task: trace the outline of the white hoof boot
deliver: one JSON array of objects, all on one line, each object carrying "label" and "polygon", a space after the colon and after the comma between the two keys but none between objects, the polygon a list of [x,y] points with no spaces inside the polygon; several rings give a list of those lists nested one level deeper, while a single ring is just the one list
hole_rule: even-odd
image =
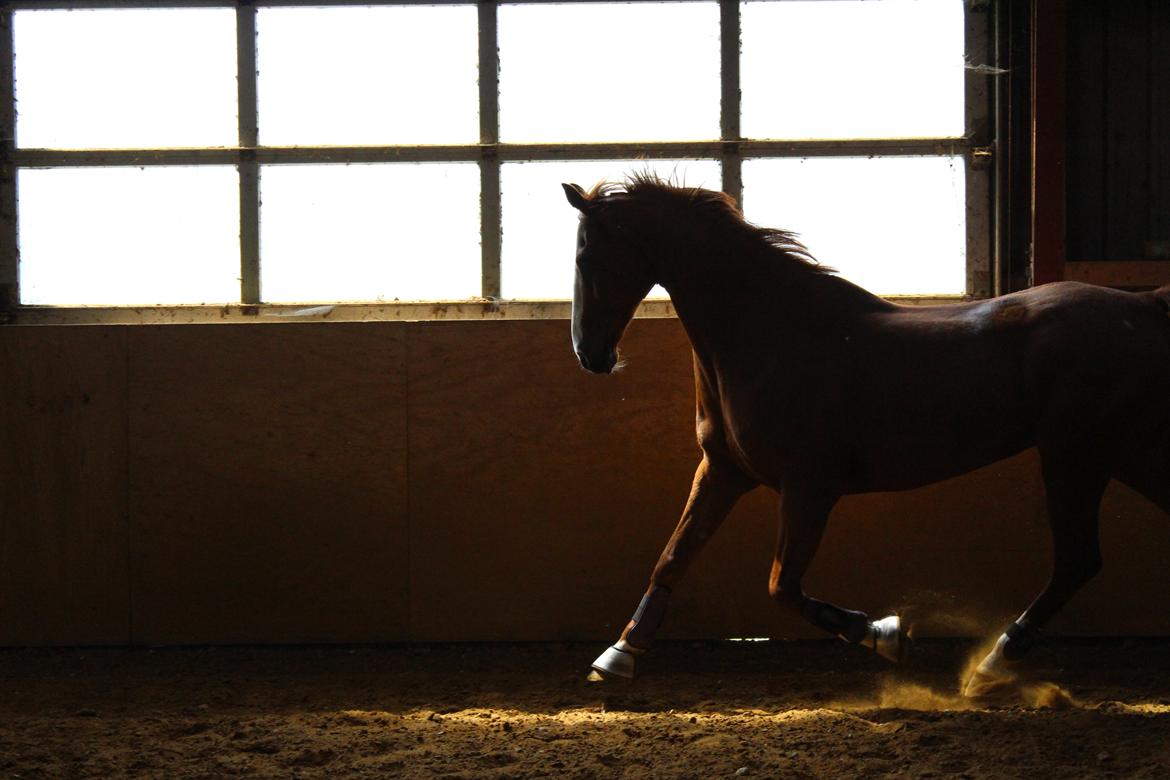
[{"label": "white hoof boot", "polygon": [[592,664],[592,668],[603,675],[608,675],[631,679],[635,677],[636,656],[641,654],[645,651],[634,647],[623,640],[619,640],[618,642],[605,650]]},{"label": "white hoof boot", "polygon": [[1003,649],[1009,638],[1004,633],[999,639],[994,647],[976,668],[964,686],[963,695],[969,698],[982,698],[1002,693],[1007,689],[1013,686],[1017,678],[1017,673],[1012,668],[1013,664],[1003,657]]},{"label": "white hoof boot", "polygon": [[864,643],[885,659],[898,663],[904,662],[909,652],[909,637],[903,633],[899,615],[892,615],[877,621],[871,622]]}]

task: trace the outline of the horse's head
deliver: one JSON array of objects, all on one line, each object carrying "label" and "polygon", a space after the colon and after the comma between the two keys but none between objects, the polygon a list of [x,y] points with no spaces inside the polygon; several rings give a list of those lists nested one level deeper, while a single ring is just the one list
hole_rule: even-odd
[{"label": "horse's head", "polygon": [[618,361],[618,344],[638,305],[656,282],[649,263],[632,241],[628,226],[621,221],[620,196],[589,195],[577,184],[563,184],[569,203],[580,211],[580,223],[578,228],[574,292],[572,310],[572,339],[574,349],[582,367],[593,373],[612,373]]}]

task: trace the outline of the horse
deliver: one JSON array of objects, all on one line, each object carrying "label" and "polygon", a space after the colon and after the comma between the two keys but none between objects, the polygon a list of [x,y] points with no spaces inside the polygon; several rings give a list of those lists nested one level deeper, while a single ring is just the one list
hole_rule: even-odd
[{"label": "horse", "polygon": [[637,173],[621,184],[601,183],[588,192],[576,184],[563,184],[566,199],[579,213],[571,321],[572,346],[583,370],[610,374],[619,363],[618,345],[640,302],[656,282],[666,289],[692,346],[700,461],[681,517],[652,571],[646,592],[618,639],[591,666],[602,676],[634,677],[637,658],[652,647],[674,586],[742,494],[762,484],[779,493],[779,537],[767,584],[772,601],[818,627],[897,663],[908,650],[908,629],[897,614],[880,619],[809,596],[801,587],[836,502],[844,495],[910,489],[966,473],[1036,446],[1039,452],[1054,554],[1050,578],[1038,596],[1000,636],[963,687],[964,695],[978,698],[1009,687],[1044,626],[1102,566],[1097,529],[1099,505],[1108,481],[1115,477],[1170,514],[1170,284],[1154,291],[1129,292],[1071,282],[1052,283],[990,299],[932,306],[903,306],[881,299],[819,264],[793,232],[748,223],[730,196]]}]

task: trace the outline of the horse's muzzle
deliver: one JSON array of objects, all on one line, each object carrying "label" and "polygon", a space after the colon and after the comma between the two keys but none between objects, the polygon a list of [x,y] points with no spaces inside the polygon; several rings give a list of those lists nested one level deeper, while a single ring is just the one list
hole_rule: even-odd
[{"label": "horse's muzzle", "polygon": [[610,349],[603,352],[590,355],[586,350],[577,350],[576,354],[580,364],[584,369],[592,373],[599,374],[608,374],[612,372],[617,363],[617,355],[616,350]]}]

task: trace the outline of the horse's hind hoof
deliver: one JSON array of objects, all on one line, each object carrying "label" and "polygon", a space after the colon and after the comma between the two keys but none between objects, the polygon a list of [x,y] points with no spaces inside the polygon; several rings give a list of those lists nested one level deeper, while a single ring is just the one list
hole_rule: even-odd
[{"label": "horse's hind hoof", "polygon": [[635,675],[636,655],[644,652],[619,639],[618,643],[606,649],[592,664],[592,669],[604,676],[614,676],[632,680]]},{"label": "horse's hind hoof", "polygon": [[994,647],[981,661],[964,685],[963,694],[966,698],[980,699],[998,698],[1014,691],[1017,686],[1018,676],[1014,670],[1010,668],[1011,663],[1003,657],[1003,648],[1007,641],[1006,634],[1001,636]]},{"label": "horse's hind hoof", "polygon": [[1013,676],[998,676],[976,670],[967,681],[963,689],[963,696],[968,699],[994,703],[1001,700],[1014,699],[1018,692],[1017,678]]},{"label": "horse's hind hoof", "polygon": [[902,625],[900,617],[895,614],[874,622],[870,623],[867,642],[876,653],[886,659],[899,664],[905,662],[909,656],[911,642],[908,632],[904,631]]}]

